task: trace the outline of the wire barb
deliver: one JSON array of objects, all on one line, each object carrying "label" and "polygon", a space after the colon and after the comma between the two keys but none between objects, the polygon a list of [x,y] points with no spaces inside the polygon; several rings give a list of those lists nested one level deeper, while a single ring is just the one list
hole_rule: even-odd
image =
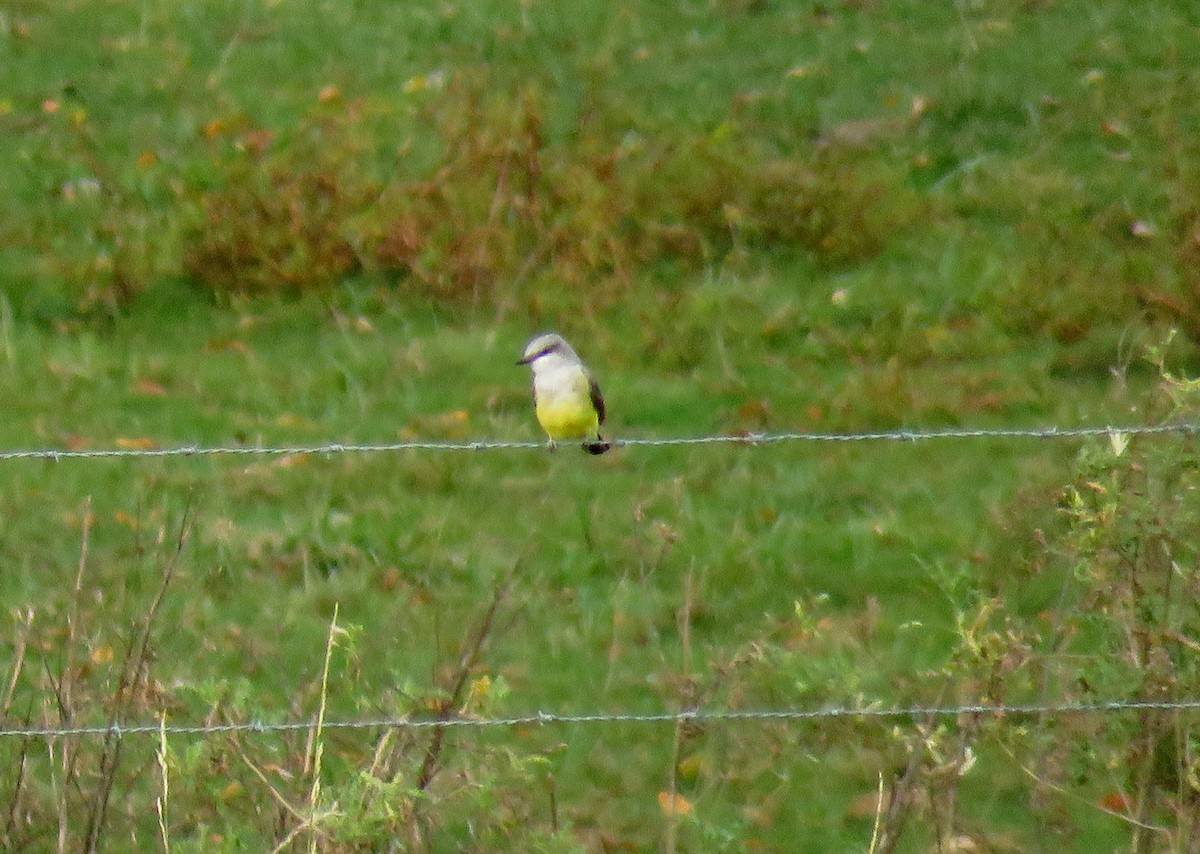
[{"label": "wire barb", "polygon": [[[789,442],[810,443],[894,442],[913,443],[920,441],[960,439],[1073,439],[1104,436],[1173,435],[1193,436],[1200,433],[1200,423],[1176,423],[1172,424],[1148,425],[1011,428],[956,428],[921,430],[900,429],[889,431],[833,433],[811,432],[746,433],[654,438],[622,438],[611,441],[614,447],[664,447],[723,444],[754,448]],[[194,444],[156,448],[106,448],[71,450],[53,448],[0,450],[0,461],[35,459],[58,461],[74,459],[149,458],[180,457],[322,455],[426,451],[545,450],[544,442],[491,440],[454,441],[415,440],[389,443],[358,444],[337,442],[303,446],[201,446]]]}]

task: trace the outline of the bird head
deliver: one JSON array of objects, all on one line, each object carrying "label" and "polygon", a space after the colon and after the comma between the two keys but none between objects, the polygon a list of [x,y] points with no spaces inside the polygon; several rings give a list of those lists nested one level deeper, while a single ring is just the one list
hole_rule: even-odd
[{"label": "bird head", "polygon": [[541,359],[552,356],[571,362],[579,362],[578,356],[564,338],[555,333],[546,333],[535,336],[528,342],[521,357],[515,364],[533,366]]}]

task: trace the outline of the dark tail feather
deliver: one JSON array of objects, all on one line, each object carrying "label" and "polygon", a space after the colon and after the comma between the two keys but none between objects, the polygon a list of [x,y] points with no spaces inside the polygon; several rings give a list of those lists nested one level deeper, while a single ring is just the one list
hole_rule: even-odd
[{"label": "dark tail feather", "polygon": [[599,455],[609,451],[612,447],[612,443],[598,435],[596,439],[587,441],[583,443],[583,448],[590,454],[595,455]]}]

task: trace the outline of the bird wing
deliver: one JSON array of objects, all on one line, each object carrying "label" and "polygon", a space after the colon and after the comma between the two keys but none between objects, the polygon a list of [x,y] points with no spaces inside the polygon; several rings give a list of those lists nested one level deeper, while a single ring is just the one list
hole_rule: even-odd
[{"label": "bird wing", "polygon": [[599,386],[595,379],[588,374],[588,378],[590,399],[593,406],[597,413],[599,424],[605,423],[606,414],[605,403]]}]

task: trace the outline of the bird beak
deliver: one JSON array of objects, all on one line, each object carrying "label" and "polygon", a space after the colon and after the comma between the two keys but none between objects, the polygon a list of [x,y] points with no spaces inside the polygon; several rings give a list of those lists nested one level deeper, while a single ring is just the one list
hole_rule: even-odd
[{"label": "bird beak", "polygon": [[523,365],[527,365],[533,360],[532,357],[524,357],[518,360],[514,363],[519,366]]}]

